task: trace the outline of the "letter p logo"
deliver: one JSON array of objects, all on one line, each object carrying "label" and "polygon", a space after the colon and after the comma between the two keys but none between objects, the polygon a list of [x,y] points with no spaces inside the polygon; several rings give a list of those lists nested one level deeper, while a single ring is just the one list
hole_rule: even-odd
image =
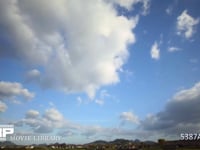
[{"label": "letter p logo", "polygon": [[3,128],[2,133],[2,137],[6,137],[6,135],[11,134],[15,133],[14,132],[14,128]]},{"label": "letter p logo", "polygon": [[14,126],[10,125],[0,125],[0,141],[3,141],[1,140],[5,141],[6,140],[6,136],[10,134],[13,134],[14,132]]}]

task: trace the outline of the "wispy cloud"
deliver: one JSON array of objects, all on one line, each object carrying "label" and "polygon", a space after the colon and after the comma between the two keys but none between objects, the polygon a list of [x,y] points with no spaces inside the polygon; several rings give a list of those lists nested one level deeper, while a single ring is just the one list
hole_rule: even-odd
[{"label": "wispy cloud", "polygon": [[189,60],[190,62],[191,63],[196,64],[200,61],[198,59],[194,58],[193,58]]},{"label": "wispy cloud", "polygon": [[177,47],[171,46],[173,47],[169,47],[168,50],[170,52],[174,52],[182,50],[181,49]]},{"label": "wispy cloud", "polygon": [[103,105],[104,104],[104,100],[98,99],[97,100],[96,98],[95,103],[99,105]]},{"label": "wispy cloud", "polygon": [[187,11],[188,10],[184,10],[181,14],[181,15],[177,17],[177,33],[178,35],[182,35],[186,38],[188,39],[192,37],[194,35],[195,31],[195,27],[199,22],[199,18],[196,19],[189,15]]},{"label": "wispy cloud", "polygon": [[172,15],[173,11],[177,6],[178,2],[178,0],[173,1],[168,7],[167,7],[165,11],[168,15]]},{"label": "wispy cloud", "polygon": [[173,10],[173,8],[174,7],[170,6],[165,10],[168,15],[171,15]]}]

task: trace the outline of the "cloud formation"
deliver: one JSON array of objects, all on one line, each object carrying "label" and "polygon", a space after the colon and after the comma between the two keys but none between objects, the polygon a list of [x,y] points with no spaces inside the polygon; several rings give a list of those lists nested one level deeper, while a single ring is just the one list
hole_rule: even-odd
[{"label": "cloud formation", "polygon": [[12,103],[20,104],[21,103],[18,99],[18,98],[28,100],[32,100],[30,99],[34,98],[35,94],[22,86],[23,85],[17,82],[12,82],[0,81],[0,112],[5,112],[7,108],[7,106],[5,102],[5,101],[9,100],[13,102]]},{"label": "cloud formation", "polygon": [[[78,137],[82,136],[87,139],[90,138],[94,139],[96,137],[102,137],[105,139],[113,139],[121,137],[123,137],[127,138],[127,137],[131,138],[135,135],[140,137],[140,133],[135,132],[137,131],[122,129],[123,128],[105,127],[97,125],[84,125],[77,123],[71,121],[64,118],[63,114],[58,110],[54,108],[49,108],[51,109],[46,109],[44,113],[42,114],[40,113],[36,110],[30,110],[26,113],[24,118],[15,122],[15,127],[18,128],[18,131],[22,130],[23,131],[19,133],[23,133],[24,127],[23,129],[23,125],[25,125],[30,128],[29,129],[30,134],[44,134],[53,133],[66,137],[71,136],[69,137],[76,136],[74,137],[79,136]],[[124,113],[125,115],[126,121],[134,122],[131,121],[135,120],[132,113],[126,112],[121,114],[124,119]],[[129,119],[127,121],[127,118],[131,118]]]},{"label": "cloud formation", "polygon": [[182,133],[186,132],[187,133],[196,133],[200,132],[200,119],[199,117],[200,111],[199,107],[200,103],[200,83],[196,83],[192,88],[186,89],[181,91],[177,93],[171,98],[166,105],[164,110],[156,114],[147,116],[147,118],[141,122],[141,125],[144,130],[151,131],[159,133],[159,132],[164,134],[166,136],[179,136],[181,132]]},{"label": "cloud formation", "polygon": [[56,109],[54,108],[50,108],[45,110],[44,114],[40,114],[37,110],[30,110],[26,113],[25,118],[22,119],[16,122],[15,123],[16,126],[20,124],[28,125],[34,133],[48,133],[52,132],[56,129],[57,129],[61,128],[65,126],[66,121],[63,117],[61,113]]},{"label": "cloud formation", "polygon": [[37,118],[39,116],[39,112],[35,110],[29,110],[26,114],[26,118]]},{"label": "cloud formation", "polygon": [[20,83],[16,82],[10,82],[0,81],[0,100],[3,100],[15,98],[19,96],[23,97],[24,99],[29,100],[33,98],[34,97],[34,93],[30,92],[28,89],[24,88],[23,87]]},{"label": "cloud formation", "polygon": [[[130,44],[135,42],[135,36],[132,30],[136,27],[139,17],[139,16],[128,18],[122,15],[118,16],[117,10],[115,8],[111,3],[103,0],[98,1],[88,0],[84,1],[80,0],[75,1],[71,0],[66,1],[64,0],[54,1],[50,3],[48,0],[32,0],[28,1],[24,0],[9,0],[0,2],[0,25],[1,31],[0,56],[13,58],[25,62],[28,66],[32,65],[35,69],[28,72],[27,75],[29,81],[35,81],[39,79],[39,84],[44,88],[56,88],[68,92],[86,92],[90,98],[93,98],[97,89],[104,85],[114,84],[120,81],[118,73],[119,71],[127,60],[129,53],[127,47]],[[131,1],[128,5],[136,4],[142,2],[145,10],[148,8],[148,0],[138,0],[136,1]]]},{"label": "cloud formation", "polygon": [[62,121],[64,119],[62,115],[57,109],[53,108],[49,109],[48,108],[45,112],[44,117],[48,119],[48,120],[57,121]]},{"label": "cloud formation", "polygon": [[69,121],[63,116],[61,112],[54,108],[47,109],[44,113],[39,115],[39,112],[35,110],[29,110],[26,114],[25,118],[15,123],[17,124],[25,124],[32,128],[33,133],[51,133],[56,130],[59,135],[62,131],[66,131],[66,134],[70,133],[74,136],[84,136],[88,138],[94,138],[95,136],[107,138],[125,137],[126,138],[135,136],[148,139],[154,137],[156,140],[159,136],[170,137],[179,137],[181,133],[196,133],[200,132],[200,119],[199,117],[200,111],[199,107],[200,103],[200,82],[194,85],[193,87],[179,91],[169,100],[163,110],[155,114],[148,115],[144,120],[140,120],[136,115],[129,111],[121,113],[120,118],[121,123],[129,122],[138,125],[137,127],[130,130],[126,129],[112,127],[112,128],[95,125],[83,125]]},{"label": "cloud formation", "polygon": [[138,117],[134,114],[131,112],[122,112],[120,116],[121,122],[122,120],[122,124],[127,123],[125,122],[130,122],[135,124],[139,124],[139,122],[140,122]]},{"label": "cloud formation", "polygon": [[195,27],[199,22],[199,18],[196,19],[189,15],[187,11],[188,10],[184,10],[181,14],[181,15],[177,17],[177,24],[176,22],[177,26],[176,24],[177,28],[177,34],[180,35],[181,35],[188,39],[192,37],[195,32]]},{"label": "cloud formation", "polygon": [[154,43],[151,48],[150,55],[151,53],[151,58],[157,60],[160,58],[160,50],[157,43],[158,42],[154,42]]}]

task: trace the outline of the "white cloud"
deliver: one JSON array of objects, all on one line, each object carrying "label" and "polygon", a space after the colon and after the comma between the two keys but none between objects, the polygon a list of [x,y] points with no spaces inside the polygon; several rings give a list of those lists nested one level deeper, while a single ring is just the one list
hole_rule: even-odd
[{"label": "white cloud", "polygon": [[130,122],[135,124],[139,124],[140,121],[139,120],[138,116],[137,116],[131,112],[122,112],[120,116],[120,118],[122,121],[122,123],[126,122]]},{"label": "white cloud", "polygon": [[26,114],[26,118],[37,118],[39,116],[39,112],[35,110],[29,110]]},{"label": "white cloud", "polygon": [[185,100],[189,101],[191,100],[200,98],[200,83],[196,83],[192,88],[183,90],[179,92],[173,97],[173,101],[185,101]]},{"label": "white cloud", "polygon": [[150,9],[150,0],[142,0],[143,4],[143,10],[142,14],[145,15],[147,15],[149,13]]},{"label": "white cloud", "polygon": [[48,108],[45,112],[44,117],[50,120],[55,121],[62,121],[63,120],[63,116],[57,109],[53,108],[49,109]]},{"label": "white cloud", "polygon": [[14,98],[18,96],[21,96],[28,100],[33,98],[34,97],[34,93],[30,92],[28,89],[24,88],[23,87],[20,83],[14,82],[10,82],[0,81],[0,100],[10,99]]},{"label": "white cloud", "polygon": [[[116,83],[120,81],[118,73],[127,59],[129,54],[127,47],[128,44],[135,42],[135,36],[132,30],[136,27],[139,17],[140,16],[129,18],[125,16],[118,16],[116,8],[107,1],[75,0],[67,0],[69,1],[62,0],[49,2],[48,0],[33,0],[25,1],[27,0],[15,1],[10,0],[6,1],[0,1],[0,18],[1,38],[6,43],[0,47],[0,56],[14,58],[24,62],[29,66],[31,65],[40,67],[42,71],[34,70],[31,71],[27,74],[33,79],[40,77],[40,85],[44,88],[56,88],[68,92],[85,92],[92,98],[94,98],[95,92],[99,87]],[[146,10],[148,6],[147,1],[142,0],[142,1]]]},{"label": "white cloud", "polygon": [[104,105],[106,99],[108,98],[112,98],[113,97],[109,94],[107,90],[101,90],[99,93],[99,94],[96,98],[94,102],[99,105]]},{"label": "white cloud", "polygon": [[181,49],[177,47],[172,47],[174,46],[168,48],[169,53],[170,52],[174,52],[182,50]]},{"label": "white cloud", "polygon": [[184,10],[181,14],[181,15],[177,17],[177,33],[178,35],[182,35],[186,38],[188,39],[192,37],[195,32],[195,27],[199,22],[199,18],[196,19],[191,16],[187,13],[187,10]]},{"label": "white cloud", "polygon": [[49,108],[51,109],[46,109],[43,115],[39,115],[41,114],[36,110],[29,110],[26,114],[25,118],[20,120],[15,123],[16,125],[20,124],[25,124],[31,127],[32,128],[31,130],[36,133],[49,133],[54,131],[54,129],[59,129],[63,127],[66,127],[66,121],[63,116],[58,110],[54,108]]},{"label": "white cloud", "polygon": [[158,46],[157,42],[154,42],[154,43],[151,48],[151,52],[150,52],[152,59],[158,60],[160,57],[160,50]]},{"label": "white cloud", "polygon": [[0,112],[5,112],[6,108],[7,110],[7,105],[4,103],[0,101]]}]

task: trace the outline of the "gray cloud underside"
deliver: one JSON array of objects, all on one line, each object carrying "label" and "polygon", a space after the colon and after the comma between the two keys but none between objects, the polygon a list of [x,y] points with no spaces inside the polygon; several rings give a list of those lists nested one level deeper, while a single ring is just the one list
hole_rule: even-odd
[{"label": "gray cloud underside", "polygon": [[149,115],[146,119],[142,121],[141,126],[144,130],[156,132],[161,132],[165,135],[175,135],[179,136],[180,133],[196,133],[200,132],[200,116],[199,118],[200,110],[200,83],[196,83],[193,87],[189,89],[183,90],[174,95],[174,96],[171,100],[170,99],[166,105],[164,110],[154,115]]}]

